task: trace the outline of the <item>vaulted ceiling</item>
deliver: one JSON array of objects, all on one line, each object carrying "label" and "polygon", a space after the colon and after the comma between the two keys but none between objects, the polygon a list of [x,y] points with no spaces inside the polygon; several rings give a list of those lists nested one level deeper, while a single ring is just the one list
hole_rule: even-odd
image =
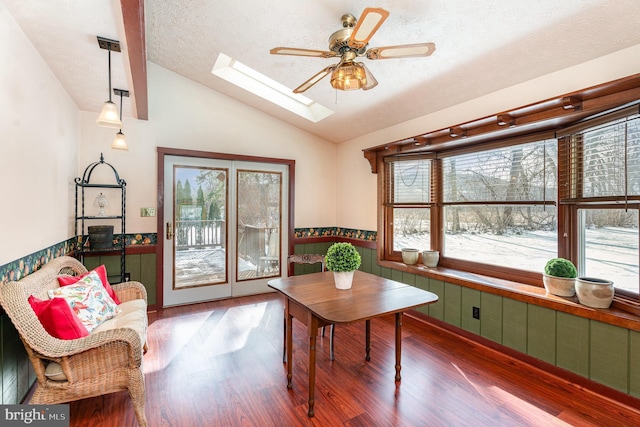
[{"label": "vaulted ceiling", "polygon": [[[146,60],[154,63],[284,121],[332,142],[341,142],[461,103],[498,90],[632,46],[640,44],[640,6],[636,0],[517,0],[506,2],[488,0],[360,1],[326,0],[322,1],[278,0],[270,2],[251,0],[164,0],[160,1],[122,0],[82,1],[0,0],[17,22],[74,101],[81,110],[98,112],[108,95],[107,52],[98,46],[96,36],[120,40],[123,52],[112,54],[113,87],[130,90],[133,96],[124,103],[124,115],[147,119],[147,114]],[[333,110],[334,114],[314,124],[212,75],[211,71],[220,52],[293,89],[327,66],[336,63],[338,59],[270,55],[270,49],[278,46],[328,50],[328,36],[342,28],[340,17],[349,12],[358,18],[365,7],[381,7],[391,13],[369,43],[369,47],[428,42],[436,43],[436,53],[426,58],[408,58],[373,61],[362,59],[380,84],[369,91],[335,91],[325,78],[303,94]]]}]

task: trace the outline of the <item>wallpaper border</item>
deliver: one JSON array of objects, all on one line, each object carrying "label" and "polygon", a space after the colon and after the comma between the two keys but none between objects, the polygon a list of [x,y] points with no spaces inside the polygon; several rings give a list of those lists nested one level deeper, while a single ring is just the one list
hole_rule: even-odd
[{"label": "wallpaper border", "polygon": [[[74,245],[76,239],[72,237],[64,241],[20,258],[16,260],[0,266],[0,283],[5,283],[11,281],[16,281],[39,269],[44,265],[53,259],[64,255],[72,253]],[[371,242],[375,242],[377,237],[377,232],[364,230],[336,227],[314,227],[310,228],[298,228],[294,230],[294,238],[298,239],[322,237],[336,237],[353,239]],[[157,233],[133,233],[135,234],[125,234],[126,246],[144,246],[155,245],[157,242]],[[120,243],[115,239],[114,244]]]}]

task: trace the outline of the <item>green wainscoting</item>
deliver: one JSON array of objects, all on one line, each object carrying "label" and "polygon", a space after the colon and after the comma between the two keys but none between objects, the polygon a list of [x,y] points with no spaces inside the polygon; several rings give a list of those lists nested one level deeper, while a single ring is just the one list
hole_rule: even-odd
[{"label": "green wainscoting", "polygon": [[19,403],[28,392],[31,385],[35,380],[35,373],[31,364],[28,358],[24,347],[15,328],[6,314],[3,314],[0,318],[1,349],[0,349],[2,373],[1,404],[12,404]]},{"label": "green wainscoting", "polygon": [[517,300],[505,299],[501,297],[502,301],[502,316],[503,320],[502,327],[502,344],[506,346],[514,349],[523,353],[527,353],[527,332],[528,304]]},{"label": "green wainscoting", "polygon": [[482,323],[480,320],[474,319],[479,327],[480,329],[479,334],[485,338],[495,342],[502,343],[503,341],[503,301],[502,297],[492,294],[475,291],[479,293],[479,303],[478,307],[482,307],[481,315]]},{"label": "green wainscoting", "polygon": [[[375,249],[359,248],[363,261],[361,270],[408,284],[434,293],[440,297],[437,303],[418,308],[417,311],[495,342],[640,399],[640,332],[619,327],[531,304],[414,274],[377,266]],[[473,319],[473,307],[480,308],[480,319]],[[305,252],[304,245],[300,245],[300,252]]]},{"label": "green wainscoting", "polygon": [[[157,291],[156,274],[156,253],[149,253],[147,254],[136,254],[126,255],[125,259],[126,269],[125,273],[129,275],[130,280],[142,283],[146,287],[148,304],[153,306],[156,302]],[[120,257],[113,255],[98,256],[86,257],[84,263],[85,267],[90,270],[103,264],[105,265],[107,272],[117,272],[115,276],[108,275],[108,280],[112,283],[119,282],[120,262]]]},{"label": "green wainscoting", "polygon": [[[640,398],[640,342],[640,332],[630,330],[485,292],[446,282],[380,266],[376,262],[376,250],[357,246],[362,258],[361,270],[427,290],[439,296],[439,302],[418,308],[419,312],[495,342],[633,396]],[[34,372],[15,329],[6,315],[1,315],[0,320],[2,404],[20,403],[35,380]],[[149,304],[156,304],[156,254],[151,254],[127,255],[126,264],[131,280],[141,281],[147,289]],[[118,271],[118,256],[87,258],[86,266],[90,269],[104,263],[109,271]],[[295,245],[295,253],[313,253],[324,254],[331,243],[324,242]],[[304,274],[320,271],[319,265],[295,265],[294,274]],[[480,319],[473,319],[473,307],[480,308]]]},{"label": "green wainscoting", "polygon": [[589,355],[590,351],[589,347],[590,343],[589,319],[579,317],[558,311],[557,316],[557,335],[556,362],[557,366],[589,378]]}]

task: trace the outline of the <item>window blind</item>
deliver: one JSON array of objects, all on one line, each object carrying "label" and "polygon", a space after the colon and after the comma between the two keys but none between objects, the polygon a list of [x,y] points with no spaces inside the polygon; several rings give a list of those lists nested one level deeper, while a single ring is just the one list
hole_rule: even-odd
[{"label": "window blind", "polygon": [[445,203],[456,204],[480,203],[547,202],[556,200],[557,188],[557,170],[555,162],[557,157],[557,144],[555,139],[498,148],[481,152],[463,154],[442,159],[443,175],[443,199]]},{"label": "window blind", "polygon": [[390,159],[385,166],[386,173],[385,180],[385,200],[388,205],[423,205],[431,202],[431,159],[410,158],[406,159]]},{"label": "window blind", "polygon": [[640,201],[640,115],[636,113],[625,117],[598,123],[593,126],[572,134],[563,139],[561,152],[567,160],[565,175],[561,177],[563,191],[561,195],[561,203],[611,203],[627,203],[631,201]]}]

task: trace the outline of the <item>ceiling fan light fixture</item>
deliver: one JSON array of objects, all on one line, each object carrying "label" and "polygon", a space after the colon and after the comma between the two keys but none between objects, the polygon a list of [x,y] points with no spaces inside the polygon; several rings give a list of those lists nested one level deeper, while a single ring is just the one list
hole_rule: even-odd
[{"label": "ceiling fan light fixture", "polygon": [[365,68],[360,64],[353,62],[348,62],[336,68],[331,77],[331,86],[336,89],[345,91],[362,89],[367,86],[367,74]]},{"label": "ceiling fan light fixture", "polygon": [[359,19],[350,14],[346,14],[342,16],[343,29],[333,32],[329,38],[329,50],[325,51],[296,48],[278,47],[270,50],[270,54],[329,58],[339,56],[341,58],[339,63],[325,68],[294,90],[296,94],[304,92],[331,73],[331,86],[336,89],[346,91],[362,89],[367,90],[377,86],[378,82],[363,63],[355,61],[357,57],[364,56],[371,60],[430,56],[435,50],[435,43],[421,43],[378,47],[367,49],[369,41],[388,17],[389,12],[381,8],[365,8]]}]

